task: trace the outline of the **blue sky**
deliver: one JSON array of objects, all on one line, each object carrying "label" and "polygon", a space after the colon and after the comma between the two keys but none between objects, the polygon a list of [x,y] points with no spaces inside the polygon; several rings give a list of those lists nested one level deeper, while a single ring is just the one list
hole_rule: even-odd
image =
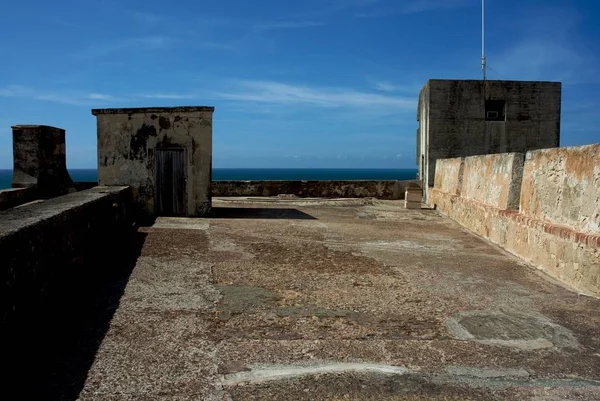
[{"label": "blue sky", "polygon": [[[213,140],[213,167],[340,167],[415,168],[416,101],[420,87],[430,78],[478,79],[481,75],[480,0],[203,0],[169,1],[64,0],[56,1],[22,0],[2,3],[0,33],[0,168],[12,168],[11,124],[48,124],[66,129],[68,168],[92,168],[96,166],[96,127],[91,108],[193,105],[215,105]],[[487,0],[487,51],[490,79],[555,80],[563,81],[562,146],[600,142],[600,59],[600,2],[556,0]]]}]

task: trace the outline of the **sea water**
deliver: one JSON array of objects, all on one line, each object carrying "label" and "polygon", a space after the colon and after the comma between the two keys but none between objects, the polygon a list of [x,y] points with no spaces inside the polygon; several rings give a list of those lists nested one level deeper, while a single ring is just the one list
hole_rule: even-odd
[{"label": "sea water", "polygon": [[[416,179],[417,169],[316,169],[305,168],[299,169],[277,169],[271,168],[267,169],[255,168],[248,169],[244,168],[213,168],[212,176],[213,180],[411,180]],[[69,173],[72,179],[77,182],[96,182],[98,178],[97,169],[70,169]],[[0,170],[0,189],[10,188],[12,179],[12,170]]]}]

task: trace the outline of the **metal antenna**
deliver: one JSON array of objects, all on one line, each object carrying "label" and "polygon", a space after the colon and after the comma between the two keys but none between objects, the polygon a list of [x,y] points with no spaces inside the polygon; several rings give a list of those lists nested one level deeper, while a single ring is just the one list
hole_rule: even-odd
[{"label": "metal antenna", "polygon": [[485,82],[486,78],[486,67],[485,44],[485,0],[482,0],[482,56],[481,61],[483,75],[483,79]]}]

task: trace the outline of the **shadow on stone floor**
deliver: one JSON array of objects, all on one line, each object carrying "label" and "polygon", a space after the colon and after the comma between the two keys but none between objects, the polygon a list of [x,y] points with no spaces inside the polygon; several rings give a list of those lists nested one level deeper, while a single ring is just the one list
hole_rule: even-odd
[{"label": "shadow on stone floor", "polygon": [[297,209],[289,208],[250,208],[228,207],[214,207],[210,216],[207,217],[213,218],[234,219],[295,219],[316,220],[316,218]]},{"label": "shadow on stone floor", "polygon": [[3,361],[6,383],[1,392],[15,396],[8,399],[75,400],[82,389],[98,349],[107,331],[143,245],[147,234],[133,231],[120,234],[94,243],[63,269],[44,290],[44,302],[12,328],[4,345]]}]

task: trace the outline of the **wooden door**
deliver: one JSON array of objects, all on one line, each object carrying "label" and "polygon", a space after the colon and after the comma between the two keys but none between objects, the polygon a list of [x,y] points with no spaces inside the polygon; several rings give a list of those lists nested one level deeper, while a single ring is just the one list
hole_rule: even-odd
[{"label": "wooden door", "polygon": [[156,149],[156,210],[158,215],[167,216],[182,216],[186,215],[186,207],[187,203],[186,190],[185,157],[184,149]]}]

